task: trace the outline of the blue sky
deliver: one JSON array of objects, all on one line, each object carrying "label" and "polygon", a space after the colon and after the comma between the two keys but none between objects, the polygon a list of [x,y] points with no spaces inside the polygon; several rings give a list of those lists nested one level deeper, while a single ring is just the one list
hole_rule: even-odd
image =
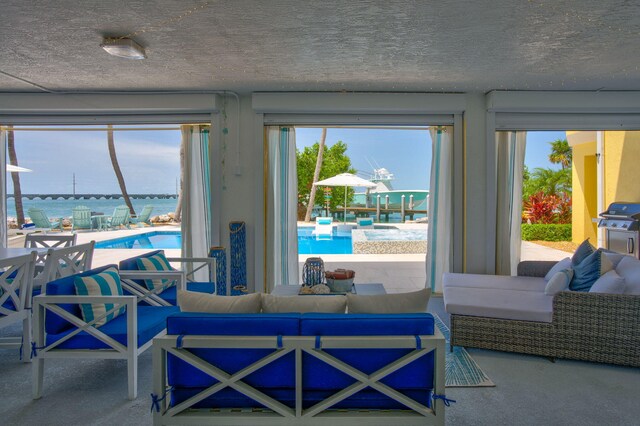
[{"label": "blue sky", "polygon": [[[329,147],[340,140],[348,145],[347,154],[351,159],[353,167],[357,170],[367,172],[373,171],[366,158],[375,165],[386,168],[395,175],[393,183],[394,189],[428,189],[431,158],[431,139],[428,130],[363,129],[328,128],[326,142]],[[549,167],[560,168],[549,163],[548,157],[551,152],[549,142],[559,139],[565,139],[565,132],[538,131],[527,133],[527,145],[525,157],[525,164],[532,170],[538,167],[545,168]],[[296,128],[296,143],[299,149],[312,145],[320,140],[321,134],[321,128]],[[475,161],[469,157],[466,161]]]},{"label": "blue sky", "polygon": [[[72,182],[74,172],[76,179],[76,193],[119,193],[120,189],[111,164],[107,146],[107,133],[95,131],[16,131],[14,138],[19,166],[34,170],[29,173],[20,173],[22,193],[72,193]],[[176,179],[180,176],[179,155],[181,135],[179,130],[114,131],[114,139],[118,161],[130,193],[174,193],[176,188]],[[12,181],[8,173],[7,193],[13,193]]]},{"label": "blue sky", "polygon": [[[15,131],[18,165],[32,169],[32,173],[20,173],[20,179],[23,193],[71,193],[73,172],[76,176],[76,193],[119,193],[119,187],[108,155],[106,132],[86,131]],[[358,129],[328,128],[326,143],[330,146],[341,140],[348,145],[347,154],[356,170],[364,172],[363,177],[372,172],[373,167],[386,167],[395,177],[393,183],[394,189],[428,189],[431,158],[431,139],[428,131],[424,129]],[[179,130],[150,130],[146,131],[115,131],[115,142],[119,163],[125,178],[128,191],[132,193],[174,193],[179,175],[179,149],[181,136]],[[548,158],[550,147],[548,142],[565,138],[565,132],[529,132],[527,136],[527,148],[525,162],[530,170],[539,167],[551,167]],[[296,128],[296,143],[300,150],[320,140],[321,128]],[[12,181],[7,173],[7,193],[13,193]]]}]

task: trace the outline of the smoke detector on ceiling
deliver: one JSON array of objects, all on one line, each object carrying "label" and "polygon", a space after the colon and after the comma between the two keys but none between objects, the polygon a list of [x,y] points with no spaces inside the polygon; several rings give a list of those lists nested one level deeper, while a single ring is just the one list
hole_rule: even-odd
[{"label": "smoke detector on ceiling", "polygon": [[125,37],[121,38],[112,37],[108,38],[105,37],[101,45],[100,46],[108,53],[114,56],[130,59],[145,59],[146,56],[144,48],[133,40]]}]

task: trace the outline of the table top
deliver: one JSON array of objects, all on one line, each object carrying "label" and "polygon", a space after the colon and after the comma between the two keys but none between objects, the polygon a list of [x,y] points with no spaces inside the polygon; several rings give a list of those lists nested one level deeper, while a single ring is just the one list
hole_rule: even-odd
[{"label": "table top", "polygon": [[[365,284],[354,284],[356,290],[356,294],[361,295],[375,295],[386,294],[383,284],[377,283],[367,283]],[[271,294],[279,296],[294,296],[299,295],[300,286],[294,285],[278,285],[272,290]]]},{"label": "table top", "polygon": [[44,254],[48,252],[48,248],[0,248],[0,259],[6,259],[30,254],[34,251],[40,254]]}]

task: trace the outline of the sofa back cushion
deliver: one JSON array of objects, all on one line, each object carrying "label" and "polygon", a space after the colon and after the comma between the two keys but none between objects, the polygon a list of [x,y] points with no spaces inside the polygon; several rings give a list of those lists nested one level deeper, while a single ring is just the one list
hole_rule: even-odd
[{"label": "sofa back cushion", "polygon": [[[97,274],[111,268],[117,268],[116,265],[107,265],[102,267],[92,269],[79,274],[75,274],[52,281],[46,284],[46,294],[50,296],[63,296],[76,295],[75,279],[78,277],[84,277]],[[57,334],[76,327],[70,323],[51,311],[46,311],[45,316],[45,329],[46,333]],[[59,307],[66,311],[80,318],[84,318],[82,316],[80,305],[76,304],[60,304]]]},{"label": "sofa back cushion", "polygon": [[599,249],[588,256],[580,263],[573,266],[574,274],[570,284],[569,289],[573,291],[578,291],[587,292],[595,282],[598,279],[604,274],[613,268],[613,264],[608,257],[604,256]]},{"label": "sofa back cushion", "polygon": [[[355,336],[434,335],[434,320],[431,314],[423,313],[421,314],[350,314],[346,315],[326,314],[302,314],[300,330],[302,336]],[[412,349],[326,349],[328,353],[367,374],[372,373],[412,351]],[[313,356],[303,354],[303,388],[311,390],[340,390],[352,384],[355,380]],[[382,382],[395,389],[431,389],[433,385],[433,373],[434,361],[433,352],[414,361],[381,380]]]},{"label": "sofa back cushion", "polygon": [[[181,313],[168,317],[167,322],[167,335],[265,336],[275,336],[299,335],[299,314],[225,314]],[[190,349],[189,351],[228,373],[233,374],[273,352],[273,349],[250,349],[238,347],[227,349]],[[242,380],[250,385],[262,388],[293,388],[295,384],[294,353],[290,353],[247,376]],[[219,381],[170,354],[167,360],[167,373],[169,386],[188,388],[201,388],[211,386]]]},{"label": "sofa back cushion", "polygon": [[331,295],[327,296],[315,295],[293,296],[277,296],[263,293],[261,302],[262,304],[262,311],[265,313],[308,313],[312,312],[319,313],[344,313],[346,309],[346,297],[341,295]]},{"label": "sofa back cushion", "polygon": [[360,295],[347,293],[347,309],[349,313],[387,314],[398,313],[425,313],[432,290],[426,288],[421,290],[412,292],[392,294],[372,295]]},{"label": "sofa back cushion", "polygon": [[177,301],[182,312],[219,313],[260,313],[261,307],[261,293],[254,293],[245,295],[231,296],[221,296],[205,293],[181,290],[177,290]]},{"label": "sofa back cushion", "polygon": [[615,270],[612,270],[607,272],[598,279],[589,290],[590,293],[598,293],[621,294],[625,293],[625,282],[624,278],[620,277]]},{"label": "sofa back cushion", "polygon": [[640,260],[634,258],[630,256],[625,256],[618,264],[616,271],[621,277],[625,279],[625,294],[640,295]]}]

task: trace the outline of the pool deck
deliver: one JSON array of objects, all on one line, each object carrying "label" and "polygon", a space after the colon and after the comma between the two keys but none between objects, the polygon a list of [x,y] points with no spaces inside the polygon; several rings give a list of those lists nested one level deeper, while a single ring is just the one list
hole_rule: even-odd
[{"label": "pool deck", "polygon": [[[325,270],[334,270],[340,268],[351,269],[356,272],[355,283],[382,283],[388,293],[397,293],[417,290],[423,288],[426,281],[425,254],[323,254],[319,256],[325,261]],[[171,225],[97,232],[77,232],[77,244],[87,243],[92,240],[99,241],[118,238],[153,231],[173,231],[180,230],[179,226]],[[117,264],[120,260],[148,252],[150,249],[96,249],[94,253],[93,266],[96,267],[113,263]],[[570,253],[538,245],[528,242],[522,242],[522,260],[558,260],[570,256]],[[424,229],[427,225],[423,223],[382,224],[400,229]],[[15,234],[9,237],[9,247],[23,247],[24,241],[24,236]],[[300,275],[305,261],[309,257],[315,257],[319,255],[298,255]],[[168,257],[180,257],[181,249],[164,249]],[[298,226],[313,226],[313,224],[299,222]]]}]

